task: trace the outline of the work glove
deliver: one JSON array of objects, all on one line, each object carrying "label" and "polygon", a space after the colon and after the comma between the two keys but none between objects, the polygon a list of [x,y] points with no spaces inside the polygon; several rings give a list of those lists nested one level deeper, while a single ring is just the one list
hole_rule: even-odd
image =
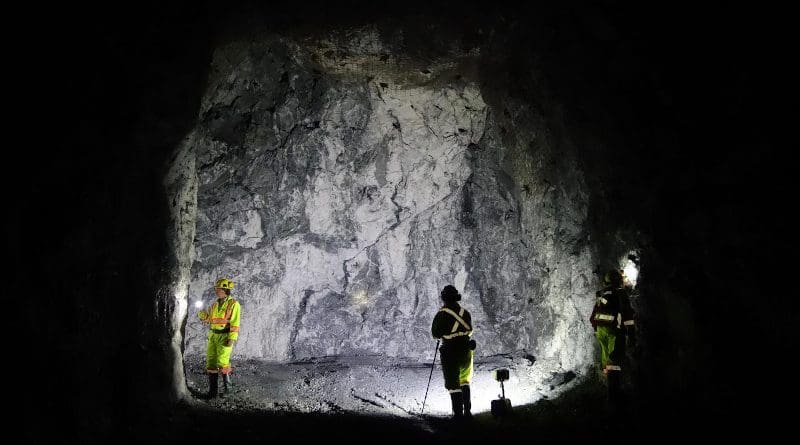
[{"label": "work glove", "polygon": [[474,351],[476,348],[476,341],[474,339],[470,339],[469,342],[469,348]]},{"label": "work glove", "polygon": [[205,310],[201,310],[198,314],[198,318],[203,321],[206,321],[207,317],[208,319],[208,314]]},{"label": "work glove", "polygon": [[233,346],[234,340],[230,339],[226,339],[228,340],[225,340],[224,344],[226,347],[230,347]]}]

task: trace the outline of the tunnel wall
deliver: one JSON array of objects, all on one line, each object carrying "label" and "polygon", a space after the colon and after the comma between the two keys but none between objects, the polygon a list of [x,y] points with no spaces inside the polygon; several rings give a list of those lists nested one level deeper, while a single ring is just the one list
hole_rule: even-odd
[{"label": "tunnel wall", "polygon": [[[593,261],[585,224],[589,199],[571,144],[554,142],[535,105],[513,99],[502,85],[481,76],[481,46],[461,50],[453,42],[433,50],[437,58],[418,58],[398,40],[402,29],[364,27],[304,38],[263,37],[260,41],[233,42],[216,49],[196,127],[180,148],[194,154],[198,181],[197,229],[189,295],[207,305],[214,299],[210,283],[224,275],[238,283],[234,293],[244,308],[237,355],[281,362],[328,355],[383,354],[423,360],[430,356],[430,323],[440,303],[437,293],[445,284],[455,284],[464,296],[462,303],[472,312],[480,356],[519,351],[554,360],[567,369],[588,367],[594,354],[587,319],[593,303]],[[187,319],[186,354],[203,354],[206,329],[194,314]],[[490,94],[496,103],[486,105],[483,94]]]}]

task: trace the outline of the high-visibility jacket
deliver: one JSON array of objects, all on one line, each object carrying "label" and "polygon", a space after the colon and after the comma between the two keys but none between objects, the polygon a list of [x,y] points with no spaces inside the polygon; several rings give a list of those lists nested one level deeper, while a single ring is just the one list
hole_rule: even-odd
[{"label": "high-visibility jacket", "polygon": [[229,340],[238,340],[240,321],[240,314],[241,310],[240,303],[231,296],[227,296],[222,302],[218,299],[211,305],[208,311],[208,316],[205,321],[209,324],[211,331],[215,333],[226,334]]},{"label": "high-visibility jacket", "polygon": [[620,287],[615,288],[611,287],[606,287],[596,293],[596,301],[590,317],[590,323],[596,331],[598,326],[604,326],[618,332],[623,332],[632,331],[635,325],[633,308],[632,309],[627,291]]}]

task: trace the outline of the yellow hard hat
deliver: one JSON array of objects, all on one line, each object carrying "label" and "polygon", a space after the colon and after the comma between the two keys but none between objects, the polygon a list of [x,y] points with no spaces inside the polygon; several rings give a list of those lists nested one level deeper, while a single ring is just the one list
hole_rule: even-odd
[{"label": "yellow hard hat", "polygon": [[234,283],[230,280],[226,278],[219,278],[215,283],[214,287],[217,288],[225,289],[229,289],[229,290],[234,288]]}]

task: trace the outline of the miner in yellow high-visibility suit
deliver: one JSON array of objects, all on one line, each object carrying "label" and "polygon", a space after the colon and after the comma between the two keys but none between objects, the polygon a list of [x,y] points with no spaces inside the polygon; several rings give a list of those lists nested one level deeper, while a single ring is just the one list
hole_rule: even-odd
[{"label": "miner in yellow high-visibility suit", "polygon": [[209,376],[209,390],[208,397],[213,398],[217,396],[218,390],[218,375],[222,373],[224,386],[223,394],[228,394],[233,389],[230,375],[232,371],[230,360],[234,342],[238,339],[240,324],[241,305],[230,295],[235,283],[226,278],[221,278],[216,281],[214,286],[217,299],[207,311],[200,311],[198,317],[210,327],[207,338],[207,350],[206,369]]}]

